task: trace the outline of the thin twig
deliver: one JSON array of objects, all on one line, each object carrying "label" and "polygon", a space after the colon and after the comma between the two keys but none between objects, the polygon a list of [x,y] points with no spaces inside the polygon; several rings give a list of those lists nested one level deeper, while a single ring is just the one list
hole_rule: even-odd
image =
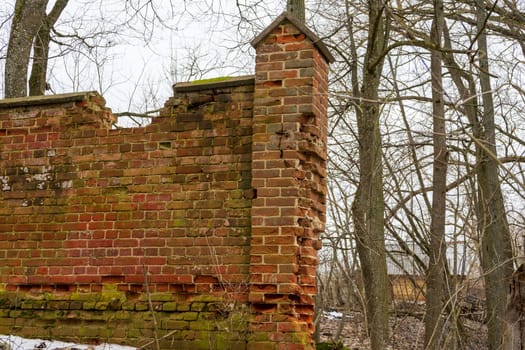
[{"label": "thin twig", "polygon": [[148,346],[156,342],[158,342],[158,340],[161,340],[167,338],[171,336],[177,332],[178,332],[178,330],[174,330],[170,332],[163,336],[158,339],[153,340],[149,342],[138,348],[136,349],[139,350],[144,349]]},{"label": "thin twig", "polygon": [[145,280],[146,293],[147,295],[149,308],[152,315],[154,330],[154,340],[150,344],[154,342],[155,342],[157,350],[160,350],[160,344],[158,334],[158,326],[151,298],[148,279],[147,272],[145,265],[143,263],[144,282]]}]

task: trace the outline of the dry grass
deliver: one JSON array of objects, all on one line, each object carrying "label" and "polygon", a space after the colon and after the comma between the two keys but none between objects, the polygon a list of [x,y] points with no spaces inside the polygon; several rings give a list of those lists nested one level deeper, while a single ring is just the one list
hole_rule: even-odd
[{"label": "dry grass", "polygon": [[[357,312],[352,312],[347,315],[339,339],[335,339],[342,321],[341,319],[331,319],[327,317],[323,317],[320,324],[320,335],[323,342],[339,341],[351,350],[364,350],[371,349],[366,335],[364,319],[361,313]],[[390,318],[391,334],[389,347],[384,350],[423,350],[423,346],[424,326],[420,316],[406,315],[402,316],[394,316]],[[457,349],[468,350],[484,350],[488,349],[486,345],[486,327],[479,322],[466,319],[463,321],[464,329],[464,336],[460,338],[464,341],[463,347],[457,347]]]}]

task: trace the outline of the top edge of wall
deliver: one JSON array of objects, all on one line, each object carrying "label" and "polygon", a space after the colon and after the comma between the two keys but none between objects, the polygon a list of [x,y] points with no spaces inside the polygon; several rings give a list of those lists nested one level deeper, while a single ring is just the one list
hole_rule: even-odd
[{"label": "top edge of wall", "polygon": [[232,87],[247,85],[253,85],[255,82],[255,75],[248,75],[250,76],[230,77],[222,77],[195,81],[189,82],[177,83],[173,85],[174,93],[192,92],[206,90],[225,88]]},{"label": "top edge of wall", "polygon": [[4,99],[0,100],[0,109],[5,109],[21,107],[26,107],[44,105],[50,105],[84,101],[96,96],[101,96],[95,91],[90,91],[86,92],[80,92],[60,94],[22,97]]}]

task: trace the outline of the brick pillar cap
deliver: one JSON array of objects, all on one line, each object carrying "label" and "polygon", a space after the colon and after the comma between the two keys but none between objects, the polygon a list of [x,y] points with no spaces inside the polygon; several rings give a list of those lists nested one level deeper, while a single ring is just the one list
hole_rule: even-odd
[{"label": "brick pillar cap", "polygon": [[317,49],[321,52],[329,64],[335,61],[335,59],[321,39],[294,15],[286,11],[278,17],[263,31],[256,37],[251,41],[251,45],[255,48],[278,26],[283,22],[287,20],[295,26],[309,38],[314,44]]}]

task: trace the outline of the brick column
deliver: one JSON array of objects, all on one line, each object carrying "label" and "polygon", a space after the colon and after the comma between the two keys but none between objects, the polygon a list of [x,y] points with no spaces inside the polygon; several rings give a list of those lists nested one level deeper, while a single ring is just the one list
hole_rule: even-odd
[{"label": "brick column", "polygon": [[321,246],[319,235],[324,229],[325,217],[326,175],[327,97],[328,64],[333,58],[317,36],[291,15],[284,13],[251,43],[257,51],[253,125],[252,166],[252,186],[257,194],[252,205],[252,225],[250,283],[249,300],[252,307],[253,317],[248,349],[313,349],[313,321],[317,251]]}]

